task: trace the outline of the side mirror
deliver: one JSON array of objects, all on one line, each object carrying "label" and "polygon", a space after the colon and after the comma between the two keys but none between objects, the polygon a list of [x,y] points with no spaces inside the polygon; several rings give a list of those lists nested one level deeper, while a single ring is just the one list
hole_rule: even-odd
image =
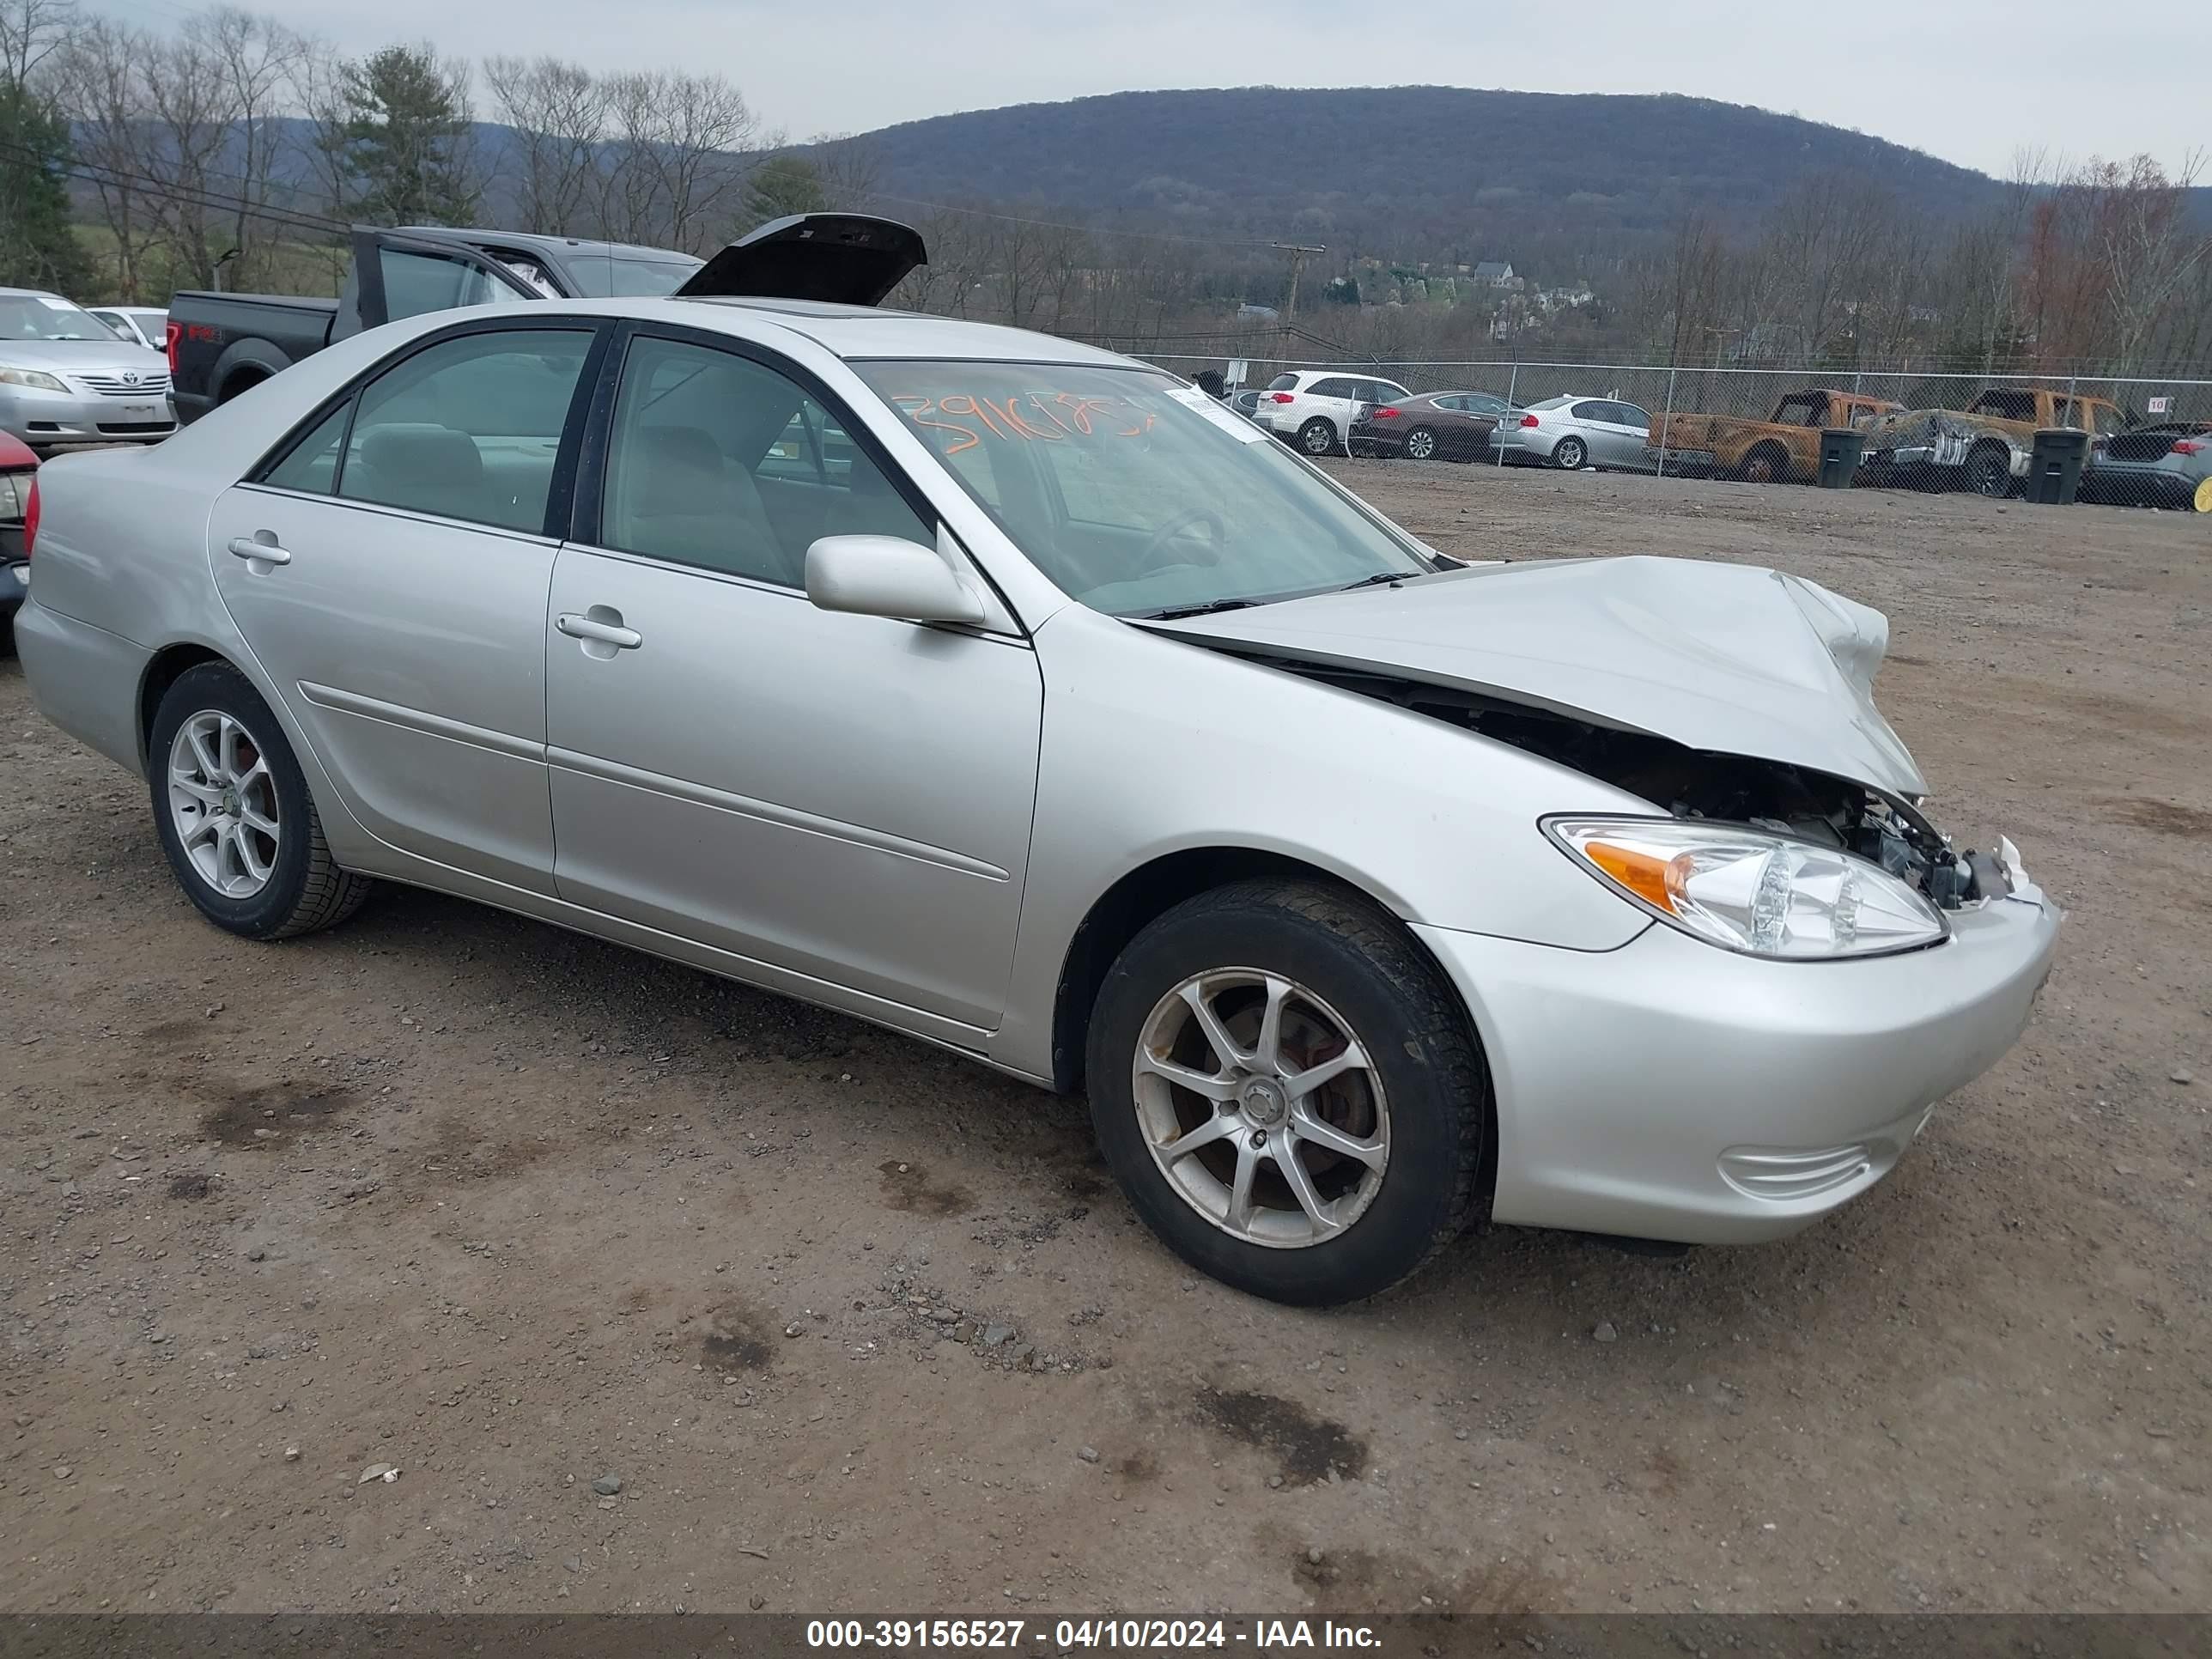
[{"label": "side mirror", "polygon": [[805,587],[811,604],[823,611],[933,623],[983,623],[988,618],[981,599],[937,551],[898,538],[874,535],[842,535],[821,538],[811,544],[805,560]]}]

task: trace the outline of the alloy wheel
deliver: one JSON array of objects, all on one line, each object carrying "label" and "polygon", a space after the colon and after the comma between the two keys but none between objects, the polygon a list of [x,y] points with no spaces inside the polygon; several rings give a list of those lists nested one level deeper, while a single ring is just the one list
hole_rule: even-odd
[{"label": "alloy wheel", "polygon": [[1193,975],[1161,998],[1145,1022],[1133,1062],[1133,1092],[1140,1132],[1158,1170],[1178,1196],[1212,1224],[1245,1243],[1275,1249],[1299,1249],[1336,1238],[1360,1218],[1380,1191],[1389,1154],[1389,1111],[1380,1077],[1350,1024],[1316,994],[1281,975],[1231,966]]},{"label": "alloy wheel", "polygon": [[1411,459],[1427,459],[1434,456],[1437,447],[1436,435],[1425,428],[1416,429],[1408,434],[1406,443],[1407,453]]},{"label": "alloy wheel", "polygon": [[192,714],[179,728],[170,747],[167,776],[167,804],[179,844],[198,877],[218,895],[237,901],[259,894],[273,873],[282,836],[276,782],[260,744],[236,718],[216,709]]}]

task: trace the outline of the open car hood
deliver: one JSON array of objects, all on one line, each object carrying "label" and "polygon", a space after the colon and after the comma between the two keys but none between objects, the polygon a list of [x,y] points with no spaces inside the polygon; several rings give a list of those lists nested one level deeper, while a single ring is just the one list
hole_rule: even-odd
[{"label": "open car hood", "polygon": [[928,262],[924,240],[915,229],[884,218],[854,214],[818,213],[786,216],[764,224],[716,253],[675,292],[675,297],[738,297],[775,298],[867,306],[878,305],[910,270]]},{"label": "open car hood", "polygon": [[1476,567],[1380,586],[1143,625],[1199,645],[1447,685],[1599,725],[1665,738],[1694,749],[1802,766],[1908,799],[1923,795],[1926,785],[1905,747],[1874,705],[1871,683],[1888,643],[1886,617],[1808,580],[1764,568],[1647,556]]}]

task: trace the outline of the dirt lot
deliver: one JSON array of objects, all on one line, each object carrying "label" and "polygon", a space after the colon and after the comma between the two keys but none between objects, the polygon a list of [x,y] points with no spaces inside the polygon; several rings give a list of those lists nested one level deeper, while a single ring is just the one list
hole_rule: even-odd
[{"label": "dirt lot", "polygon": [[42,724],[12,658],[0,663],[0,1608],[935,1610],[2057,1609],[2212,1610],[2212,1231],[2206,1223],[2212,1008],[2212,522],[2162,514],[1364,462],[1346,474],[1440,549],[1527,556],[1651,551],[1776,563],[1884,608],[1895,630],[1882,696],[1965,840],[2003,828],[2073,917],[2036,1025],[2013,1055],[1948,1104],[1890,1182],[1790,1243],[1639,1260],[1571,1237],[1493,1231],[1393,1298],[1347,1313],[1293,1313],[1195,1280],[1137,1227],[1091,1155],[1083,1109],[877,1030],[464,903],[393,890],[341,931],[273,948],[238,943],[202,924],[169,881],[139,785]]}]

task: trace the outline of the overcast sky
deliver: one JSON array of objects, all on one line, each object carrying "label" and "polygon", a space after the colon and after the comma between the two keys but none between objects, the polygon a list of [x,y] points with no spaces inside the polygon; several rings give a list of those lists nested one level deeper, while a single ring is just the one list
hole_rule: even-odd
[{"label": "overcast sky", "polygon": [[[2212,6],[2197,0],[2109,15],[2079,0],[1790,0],[1756,8],[1673,0],[1390,3],[1390,0],[241,0],[356,51],[403,39],[426,39],[450,53],[550,52],[610,69],[672,65],[721,70],[738,83],[767,121],[795,137],[870,129],[921,116],[1127,89],[1259,84],[1324,86],[1427,83],[1559,92],[1679,92],[1780,110],[1860,130],[1996,173],[2026,144],[2072,158],[2149,151],[2172,168],[2193,148],[2212,146],[2212,104],[2203,70],[2212,50]],[[88,0],[92,7],[148,26],[175,21],[191,0]]]}]

